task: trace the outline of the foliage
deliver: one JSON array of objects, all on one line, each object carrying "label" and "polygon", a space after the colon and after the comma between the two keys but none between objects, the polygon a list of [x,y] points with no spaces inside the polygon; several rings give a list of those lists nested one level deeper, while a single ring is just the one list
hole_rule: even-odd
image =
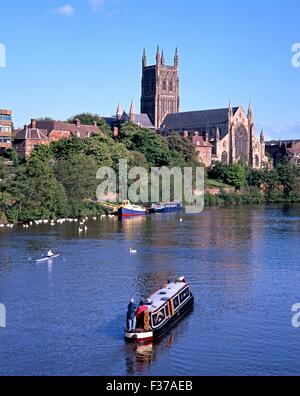
[{"label": "foliage", "polygon": [[150,167],[157,167],[166,166],[170,164],[171,153],[167,144],[166,140],[159,135],[154,131],[141,128],[131,123],[126,123],[122,128],[119,136],[118,141],[123,143],[129,151],[138,151],[144,155]]},{"label": "foliage", "polygon": [[192,166],[199,165],[197,157],[197,154],[194,145],[187,139],[186,139],[180,135],[176,134],[173,134],[167,137],[167,141],[169,148],[173,154],[174,156],[179,155],[182,160],[184,161],[187,166]]}]

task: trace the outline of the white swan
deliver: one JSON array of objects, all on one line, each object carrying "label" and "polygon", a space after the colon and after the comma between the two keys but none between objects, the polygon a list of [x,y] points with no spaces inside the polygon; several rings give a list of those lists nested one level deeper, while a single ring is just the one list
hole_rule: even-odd
[{"label": "white swan", "polygon": [[130,254],[137,254],[138,251],[131,248],[130,249]]}]

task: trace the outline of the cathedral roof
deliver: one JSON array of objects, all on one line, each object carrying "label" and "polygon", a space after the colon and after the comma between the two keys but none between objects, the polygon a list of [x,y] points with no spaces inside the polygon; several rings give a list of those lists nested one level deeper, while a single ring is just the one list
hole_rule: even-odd
[{"label": "cathedral roof", "polygon": [[135,114],[135,123],[139,124],[140,125],[144,128],[154,128],[154,127],[147,114]]},{"label": "cathedral roof", "polygon": [[[161,129],[173,130],[194,128],[196,129],[201,127],[218,126],[216,125],[226,124],[228,120],[228,108],[224,108],[222,109],[218,109],[176,113],[167,115],[162,123]],[[235,114],[239,107],[235,107],[233,110],[233,114]]]}]

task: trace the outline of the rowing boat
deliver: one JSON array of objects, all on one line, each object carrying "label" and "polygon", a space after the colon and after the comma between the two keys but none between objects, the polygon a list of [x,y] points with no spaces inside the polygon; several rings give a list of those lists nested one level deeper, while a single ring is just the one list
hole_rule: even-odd
[{"label": "rowing boat", "polygon": [[60,257],[60,255],[58,254],[56,255],[55,255],[51,257],[45,257],[41,259],[36,260],[37,264],[39,262],[43,262],[50,261],[56,258]]}]

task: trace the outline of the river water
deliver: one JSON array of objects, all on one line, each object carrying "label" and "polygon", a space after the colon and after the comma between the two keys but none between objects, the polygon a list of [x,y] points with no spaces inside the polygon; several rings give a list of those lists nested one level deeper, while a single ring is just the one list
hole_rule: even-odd
[{"label": "river water", "polygon": [[[117,219],[89,220],[87,234],[78,235],[78,225],[72,224],[34,226],[28,229],[0,230],[0,303],[5,304],[7,316],[6,328],[0,328],[0,375],[295,375],[300,374],[300,330],[292,327],[292,306],[300,301],[300,205],[289,208],[273,207],[247,207],[231,209],[210,209],[199,215],[183,215],[183,222],[179,221],[180,215],[156,215],[145,218],[128,219],[121,221]],[[190,314],[157,343],[137,346],[125,343],[123,336],[124,319],[129,298],[146,295],[160,287],[167,279],[183,275],[188,279],[195,297],[195,307]],[[62,255],[52,263],[36,263],[35,259],[40,258],[50,247]],[[137,255],[129,255],[130,247],[138,250]]]}]

